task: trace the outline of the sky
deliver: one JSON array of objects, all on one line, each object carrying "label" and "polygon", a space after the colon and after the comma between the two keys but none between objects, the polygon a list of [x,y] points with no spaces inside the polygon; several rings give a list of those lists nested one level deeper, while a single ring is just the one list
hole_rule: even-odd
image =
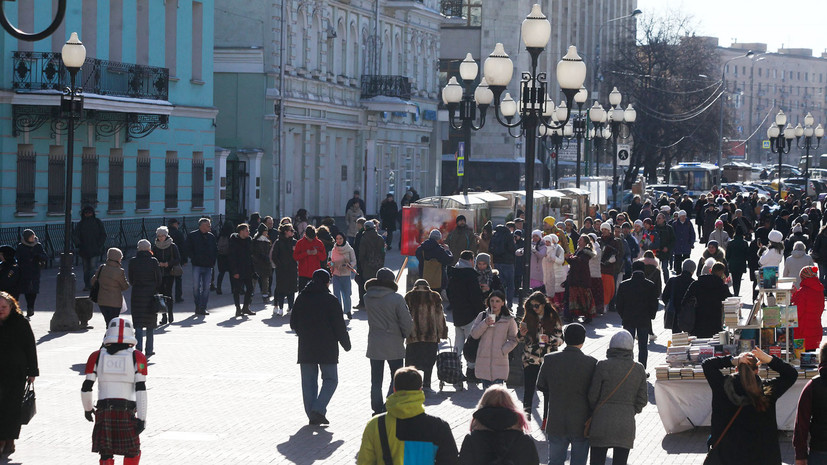
[{"label": "sky", "polygon": [[820,56],[827,48],[827,0],[788,0],[784,1],[754,0],[637,0],[638,8],[642,10],[644,15],[651,14],[661,16],[670,10],[677,10],[692,16],[695,21],[697,35],[719,37],[719,45],[726,47],[735,41],[741,43],[755,42],[766,43],[769,51],[776,52],[778,48],[811,48],[815,56]]}]

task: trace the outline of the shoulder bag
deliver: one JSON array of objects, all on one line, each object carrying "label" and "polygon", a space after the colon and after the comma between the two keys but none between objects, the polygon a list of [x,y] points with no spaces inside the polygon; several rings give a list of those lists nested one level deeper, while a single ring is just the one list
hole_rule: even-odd
[{"label": "shoulder bag", "polygon": [[607,397],[596,407],[592,413],[592,416],[588,419],[584,425],[584,437],[589,438],[590,427],[592,420],[597,412],[616,392],[624,383],[630,375],[634,369],[637,363],[633,363],[626,375],[624,377]]},{"label": "shoulder bag", "polygon": [[21,424],[27,425],[36,413],[36,398],[33,384],[29,381],[26,385],[23,397],[21,409],[20,420]]},{"label": "shoulder bag", "polygon": [[677,316],[677,322],[679,330],[686,332],[692,332],[695,328],[697,298],[693,295],[685,298],[685,302],[681,303],[680,311]]},{"label": "shoulder bag", "polygon": [[98,301],[100,286],[100,274],[104,265],[100,265],[95,275],[95,282],[90,289],[89,300],[95,303],[99,302]]},{"label": "shoulder bag", "polygon": [[705,465],[722,465],[725,463],[723,459],[720,455],[720,452],[718,446],[728,431],[743,408],[743,405],[741,405],[731,419],[715,443],[709,451],[703,463]]},{"label": "shoulder bag", "polygon": [[393,465],[393,461],[390,449],[386,426],[386,413],[379,416],[378,421],[378,429],[379,435],[382,451],[383,461],[385,465]]}]

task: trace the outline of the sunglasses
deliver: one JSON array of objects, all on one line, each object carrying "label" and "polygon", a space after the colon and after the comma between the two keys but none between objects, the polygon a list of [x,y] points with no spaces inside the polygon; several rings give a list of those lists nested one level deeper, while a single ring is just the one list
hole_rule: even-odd
[{"label": "sunglasses", "polygon": [[539,303],[533,303],[532,302],[531,307],[537,309],[535,308],[540,308],[544,306],[543,304]]}]

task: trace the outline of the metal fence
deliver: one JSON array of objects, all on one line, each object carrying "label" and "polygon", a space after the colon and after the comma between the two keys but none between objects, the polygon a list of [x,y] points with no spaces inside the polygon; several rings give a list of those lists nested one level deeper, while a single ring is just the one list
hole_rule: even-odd
[{"label": "metal fence", "polygon": [[[115,247],[120,248],[126,258],[134,255],[139,240],[154,238],[156,228],[165,224],[174,217],[146,217],[117,220],[102,220],[107,234],[105,249]],[[64,223],[48,223],[46,224],[0,228],[0,243],[15,246],[22,240],[22,232],[26,229],[32,229],[40,240],[49,258],[47,267],[57,266],[60,255],[63,251],[64,241]],[[197,228],[199,219],[204,216],[176,217],[179,221],[179,228],[186,233]],[[211,216],[213,232],[217,234],[225,220],[224,215]]]}]

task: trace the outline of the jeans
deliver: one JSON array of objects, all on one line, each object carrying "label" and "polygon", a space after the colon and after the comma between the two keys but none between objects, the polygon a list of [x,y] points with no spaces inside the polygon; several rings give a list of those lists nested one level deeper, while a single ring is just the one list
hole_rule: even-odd
[{"label": "jeans", "polygon": [[206,311],[209,297],[210,287],[210,283],[212,276],[212,267],[193,266],[193,289],[194,301],[196,312],[201,312]]},{"label": "jeans", "polygon": [[91,289],[91,279],[97,270],[97,267],[100,261],[97,257],[81,257],[83,273],[84,289]]},{"label": "jeans", "polygon": [[438,348],[438,342],[414,342],[408,344],[406,348],[405,366],[413,366],[423,371],[423,388],[430,388],[432,371],[436,361]]},{"label": "jeans", "polygon": [[[608,447],[591,447],[591,456],[590,465],[605,465],[607,455],[608,451]],[[625,448],[615,447],[613,449],[612,465],[626,465],[630,450]]]},{"label": "jeans", "polygon": [[[454,341],[456,350],[460,357],[462,357],[464,346],[467,339],[470,335],[474,323],[473,321],[463,326],[455,326],[455,336]],[[468,369],[475,369],[475,363],[468,362]]]},{"label": "jeans", "polygon": [[[338,383],[337,364],[322,364],[300,363],[302,391],[305,412],[309,416],[311,412],[315,412],[325,415],[327,410],[328,405],[337,387]],[[318,387],[318,380],[319,370],[321,370],[321,374],[322,384],[320,391]]]},{"label": "jeans", "polygon": [[173,321],[173,311],[174,303],[172,299],[173,288],[174,282],[176,278],[172,276],[168,275],[162,277],[160,293],[165,296],[170,298],[166,300],[167,309],[167,313],[170,323],[174,322]]},{"label": "jeans", "polygon": [[[386,411],[385,406],[385,398],[382,394],[383,372],[384,372],[385,360],[376,360],[370,359],[371,369],[371,387],[370,391],[371,405],[374,414],[382,413]],[[393,392],[392,388],[393,384],[393,376],[396,370],[403,366],[403,359],[387,360],[390,373],[390,382],[387,396]]]},{"label": "jeans", "polygon": [[483,390],[484,390],[493,385],[496,384],[504,385],[505,384],[505,380],[501,379],[491,380],[487,380],[481,379],[480,381],[482,385]]},{"label": "jeans", "polygon": [[648,338],[650,329],[650,325],[634,326],[624,324],[623,328],[630,332],[633,338],[637,332],[639,354],[638,355],[638,361],[645,367],[647,366],[648,354]]},{"label": "jeans", "polygon": [[154,344],[154,330],[150,328],[135,327],[135,336],[137,340],[136,350],[143,351],[143,340],[144,332],[146,332],[146,348],[145,355],[149,355],[153,354]]},{"label": "jeans", "polygon": [[335,275],[331,277],[333,288],[333,294],[339,301],[345,314],[350,313],[351,311],[351,295],[352,291],[351,282],[351,278],[349,275],[345,276],[337,276]]},{"label": "jeans", "polygon": [[103,317],[104,317],[106,325],[107,327],[111,320],[119,316],[122,307],[112,307],[99,305],[99,308]]},{"label": "jeans", "polygon": [[827,465],[827,451],[817,451],[810,449],[808,457],[808,465]]},{"label": "jeans", "polygon": [[499,271],[501,281],[506,297],[506,303],[510,309],[513,303],[513,299],[515,294],[514,279],[515,268],[513,264],[495,264],[495,268]]},{"label": "jeans", "polygon": [[571,456],[570,465],[586,465],[589,452],[589,441],[587,438],[571,436],[566,436],[548,435],[549,454],[548,465],[564,465],[566,459],[568,446],[571,445]]}]

